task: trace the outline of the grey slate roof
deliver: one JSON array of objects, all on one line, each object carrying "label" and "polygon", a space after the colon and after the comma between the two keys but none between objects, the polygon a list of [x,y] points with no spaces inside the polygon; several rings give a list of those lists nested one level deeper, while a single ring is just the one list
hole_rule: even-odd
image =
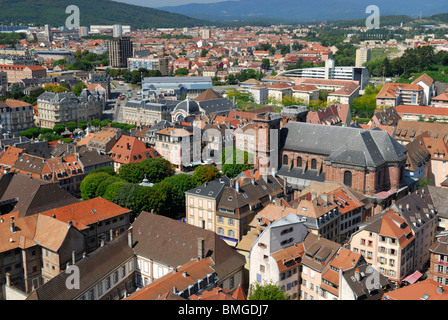
[{"label": "grey slate roof", "polygon": [[437,215],[444,218],[448,218],[448,189],[440,187],[431,186],[427,186],[426,188],[431,196],[432,202],[434,206],[437,211]]},{"label": "grey slate roof", "polygon": [[170,112],[174,109],[175,105],[162,103],[151,102],[148,100],[133,100],[126,102],[126,107],[136,108],[140,108],[145,110],[149,110],[159,112]]},{"label": "grey slate roof", "polygon": [[[369,278],[372,274],[372,268],[370,264],[364,264],[348,270],[342,273],[342,275],[355,296],[355,299],[360,300],[380,300],[385,292],[392,290],[392,286],[388,279],[377,271],[373,271],[378,274],[379,282],[380,287],[376,289],[372,287],[367,288],[368,284],[370,285],[371,279]],[[359,273],[364,275],[358,280],[355,278],[355,272],[358,268]]]},{"label": "grey slate roof", "polygon": [[192,189],[185,192],[187,194],[198,196],[211,198],[216,199],[218,198],[225,186],[229,186],[230,182],[230,181],[229,177],[224,176],[220,178],[201,185],[201,186]]},{"label": "grey slate roof", "polygon": [[298,122],[290,122],[281,129],[281,144],[284,149],[302,152],[318,154],[327,156],[326,161],[348,164],[364,167],[377,167],[387,162],[400,162],[406,160],[406,155],[407,149],[391,138],[388,133],[380,130],[366,130],[349,127],[331,126]]},{"label": "grey slate roof", "polygon": [[92,252],[89,256],[78,261],[75,265],[79,268],[80,280],[80,289],[67,289],[66,284],[67,278],[71,276],[71,273],[62,272],[51,280],[40,286],[34,291],[30,295],[26,300],[75,300],[81,294],[103,277],[114,270],[123,263],[134,256],[134,251],[128,244],[128,238],[127,233],[122,233],[121,235],[108,243]]},{"label": "grey slate roof", "polygon": [[204,110],[205,114],[211,114],[211,113],[220,115],[224,114],[228,114],[231,110],[238,109],[236,108],[235,108],[230,100],[226,98],[220,98],[222,99],[217,99],[202,101],[199,102],[199,105],[202,110]]}]

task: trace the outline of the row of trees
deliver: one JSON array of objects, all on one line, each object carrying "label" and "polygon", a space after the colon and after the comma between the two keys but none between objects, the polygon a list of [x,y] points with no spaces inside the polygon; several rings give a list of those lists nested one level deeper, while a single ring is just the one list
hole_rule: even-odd
[{"label": "row of trees", "polygon": [[441,67],[448,66],[448,52],[440,51],[435,53],[434,48],[430,46],[422,46],[415,48],[410,48],[406,49],[402,56],[391,60],[386,57],[382,57],[373,59],[365,64],[369,71],[370,75],[378,77],[383,76],[387,77],[400,76],[405,79],[410,77],[411,74],[416,73],[420,73],[426,71],[437,70]]},{"label": "row of trees", "polygon": [[[155,213],[174,218],[176,218],[184,213],[185,209],[185,192],[198,186],[204,183],[215,179],[221,176],[220,172],[213,166],[201,166],[196,169],[192,176],[185,174],[180,174],[174,175],[175,171],[170,162],[162,158],[146,159],[138,163],[133,163],[122,165],[116,174],[111,167],[98,169],[91,172],[81,183],[81,196],[85,200],[100,196],[123,207],[127,208],[133,211],[135,216],[138,216],[141,211],[149,211],[154,210]],[[148,187],[139,185],[145,177],[155,185]]]},{"label": "row of trees", "polygon": [[149,70],[145,68],[139,68],[138,70],[130,71],[126,69],[107,69],[106,71],[109,75],[111,77],[115,79],[119,78],[126,82],[133,84],[136,84],[141,83],[142,79],[142,75],[144,77],[161,77],[162,75],[160,71],[158,70]]}]

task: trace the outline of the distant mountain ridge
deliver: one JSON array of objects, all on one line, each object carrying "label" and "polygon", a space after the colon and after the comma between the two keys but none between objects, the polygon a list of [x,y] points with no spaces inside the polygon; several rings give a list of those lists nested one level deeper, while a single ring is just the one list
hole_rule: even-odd
[{"label": "distant mountain ridge", "polygon": [[274,19],[288,21],[337,20],[350,19],[358,19],[367,18],[371,13],[366,13],[366,9],[369,5],[373,4],[379,7],[381,15],[408,15],[412,17],[432,15],[447,11],[446,0],[433,0],[429,1],[413,0],[378,0],[374,1],[368,0],[281,0],[240,0],[238,1],[225,1],[221,2],[204,4],[200,3],[195,3],[177,6],[163,7],[157,8],[164,10],[177,13],[181,13],[192,17],[216,21],[222,21],[264,19]]},{"label": "distant mountain ridge", "polygon": [[54,26],[64,26],[67,18],[71,15],[64,12],[69,5],[75,5],[79,7],[80,11],[80,26],[97,25],[107,25],[116,24],[131,25],[135,28],[149,28],[188,27],[208,25],[210,22],[201,20],[170,12],[163,11],[156,9],[117,2],[109,0],[0,0],[0,24],[17,24],[19,23],[41,25],[48,24]]}]

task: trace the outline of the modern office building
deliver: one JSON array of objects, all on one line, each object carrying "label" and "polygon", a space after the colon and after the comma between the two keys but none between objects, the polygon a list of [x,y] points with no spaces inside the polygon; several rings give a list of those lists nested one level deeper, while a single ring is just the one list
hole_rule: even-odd
[{"label": "modern office building", "polygon": [[128,68],[128,58],[132,57],[133,47],[130,37],[119,37],[109,40],[107,40],[106,43],[108,51],[109,65],[116,68]]},{"label": "modern office building", "polygon": [[329,58],[325,63],[325,67],[319,67],[299,69],[288,70],[280,73],[277,75],[282,77],[301,78],[328,79],[339,80],[349,80],[358,82],[362,91],[369,82],[370,76],[367,68],[365,67],[339,66],[335,66],[335,61]]}]

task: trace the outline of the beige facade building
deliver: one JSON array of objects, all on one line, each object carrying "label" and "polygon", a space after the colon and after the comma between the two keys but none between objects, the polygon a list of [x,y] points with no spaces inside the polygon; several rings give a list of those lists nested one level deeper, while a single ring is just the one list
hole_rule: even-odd
[{"label": "beige facade building", "polygon": [[409,224],[401,217],[395,214],[393,210],[389,210],[380,214],[378,214],[367,220],[360,229],[352,235],[350,242],[350,249],[356,253],[363,255],[367,262],[393,282],[400,283],[406,276],[414,271],[414,243],[415,237]]},{"label": "beige facade building", "polygon": [[356,55],[355,66],[358,67],[362,67],[364,63],[369,62],[371,57],[371,49],[366,47],[363,47],[356,50]]},{"label": "beige facade building", "polygon": [[37,125],[44,128],[52,128],[57,124],[64,124],[68,122],[76,122],[84,120],[100,119],[102,112],[104,100],[103,96],[98,93],[96,94],[87,90],[84,90],[78,98],[71,92],[62,93],[46,92],[39,96],[37,100],[37,105],[38,113],[36,119]]}]

